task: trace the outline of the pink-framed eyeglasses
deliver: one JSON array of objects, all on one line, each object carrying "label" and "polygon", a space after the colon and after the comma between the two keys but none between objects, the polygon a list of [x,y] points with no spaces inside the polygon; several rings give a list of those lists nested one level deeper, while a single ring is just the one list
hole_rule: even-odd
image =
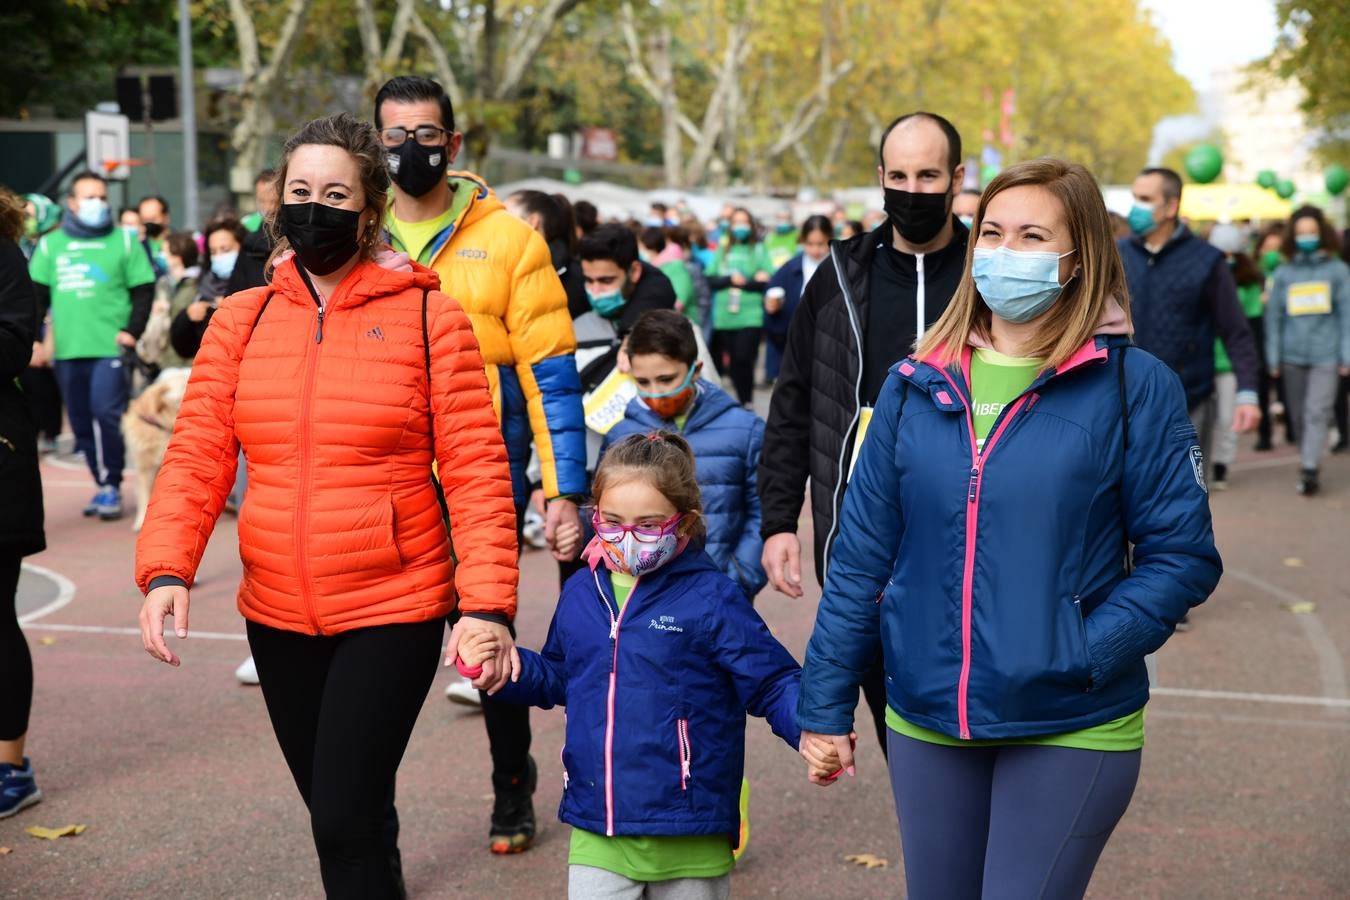
[{"label": "pink-framed eyeglasses", "polygon": [[673,532],[685,515],[680,512],[662,522],[654,524],[640,524],[630,525],[606,522],[601,519],[600,513],[597,508],[592,514],[592,526],[596,534],[604,541],[614,543],[621,541],[626,533],[631,533],[639,543],[653,543]]}]

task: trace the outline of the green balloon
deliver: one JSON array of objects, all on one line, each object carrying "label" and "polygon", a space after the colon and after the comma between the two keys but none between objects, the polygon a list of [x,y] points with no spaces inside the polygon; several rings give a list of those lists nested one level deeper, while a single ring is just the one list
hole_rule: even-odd
[{"label": "green balloon", "polygon": [[1345,167],[1335,163],[1327,168],[1324,175],[1327,191],[1334,196],[1340,195],[1350,183],[1350,175]]},{"label": "green balloon", "polygon": [[1185,157],[1184,164],[1188,176],[1196,183],[1206,184],[1215,180],[1221,172],[1223,164],[1223,157],[1218,148],[1208,144],[1201,144],[1193,148]]},{"label": "green balloon", "polygon": [[578,185],[582,183],[583,179],[582,173],[578,170],[574,168],[568,168],[562,173],[563,181],[570,185]]},{"label": "green balloon", "polygon": [[1277,182],[1277,175],[1273,170],[1263,169],[1258,173],[1256,181],[1259,186],[1266,189],[1273,189]]},{"label": "green balloon", "polygon": [[1278,196],[1282,199],[1289,199],[1295,192],[1295,186],[1292,181],[1285,179],[1281,179],[1276,184],[1275,190]]}]

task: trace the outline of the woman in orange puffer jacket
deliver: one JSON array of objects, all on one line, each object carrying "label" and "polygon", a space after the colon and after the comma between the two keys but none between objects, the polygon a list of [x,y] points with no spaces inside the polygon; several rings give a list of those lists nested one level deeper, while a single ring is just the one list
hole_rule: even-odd
[{"label": "woman in orange puffer jacket", "polygon": [[[173,615],[179,639],[187,636],[188,589],[233,480],[240,446],[249,466],[249,489],[238,526],[243,572],[238,597],[274,731],[310,813],[323,881],[329,897],[394,898],[402,893],[396,853],[381,838],[381,821],[408,738],[437,668],[447,615],[459,609],[446,660],[454,660],[460,638],[471,635],[495,649],[477,684],[495,690],[516,672],[518,662],[507,626],[515,611],[517,580],[515,517],[506,454],[471,325],[457,304],[438,290],[438,276],[381,246],[388,181],[383,150],[372,127],[343,114],[310,122],[288,141],[276,184],[283,203],[273,227],[282,240],[271,286],[238,293],[222,303],[203,341],[137,546],[136,579],[146,596],[140,619],[143,642],[150,655],[174,666],[180,663],[163,639],[165,617]],[[458,562],[452,556],[432,475],[433,458],[439,464]]]}]

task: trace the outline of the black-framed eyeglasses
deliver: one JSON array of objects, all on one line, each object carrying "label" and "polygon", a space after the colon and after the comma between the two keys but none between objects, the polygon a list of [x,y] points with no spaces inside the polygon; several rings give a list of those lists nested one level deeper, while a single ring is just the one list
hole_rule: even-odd
[{"label": "black-framed eyeglasses", "polygon": [[418,144],[425,146],[440,146],[442,136],[448,137],[452,132],[445,129],[429,125],[420,125],[411,130],[401,127],[393,127],[385,128],[380,132],[382,141],[386,148],[395,148],[403,146],[411,136],[415,138]]}]

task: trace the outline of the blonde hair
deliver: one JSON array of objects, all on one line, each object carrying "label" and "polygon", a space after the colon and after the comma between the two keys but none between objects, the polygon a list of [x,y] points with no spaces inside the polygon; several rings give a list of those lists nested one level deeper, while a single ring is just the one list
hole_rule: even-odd
[{"label": "blonde hair", "polygon": [[1020,351],[1023,356],[1045,359],[1049,369],[1061,365],[1094,336],[1112,301],[1118,303],[1130,323],[1130,306],[1125,275],[1100,189],[1090,172],[1083,166],[1051,158],[1042,158],[1017,164],[1000,173],[984,191],[971,230],[963,277],[945,313],[926,334],[916,350],[916,357],[945,367],[959,359],[972,334],[989,339],[991,313],[976,288],[970,269],[974,250],[989,201],[1005,190],[1029,185],[1042,188],[1058,199],[1080,270],[1066,285],[1060,298],[1044,316],[1030,341]]},{"label": "blonde hair", "polygon": [[693,452],[687,441],[676,433],[656,431],[649,434],[634,434],[620,441],[606,451],[596,471],[592,486],[592,497],[597,504],[607,487],[635,476],[643,478],[669,501],[683,517],[679,527],[679,534],[690,539],[704,539],[706,532]]}]

